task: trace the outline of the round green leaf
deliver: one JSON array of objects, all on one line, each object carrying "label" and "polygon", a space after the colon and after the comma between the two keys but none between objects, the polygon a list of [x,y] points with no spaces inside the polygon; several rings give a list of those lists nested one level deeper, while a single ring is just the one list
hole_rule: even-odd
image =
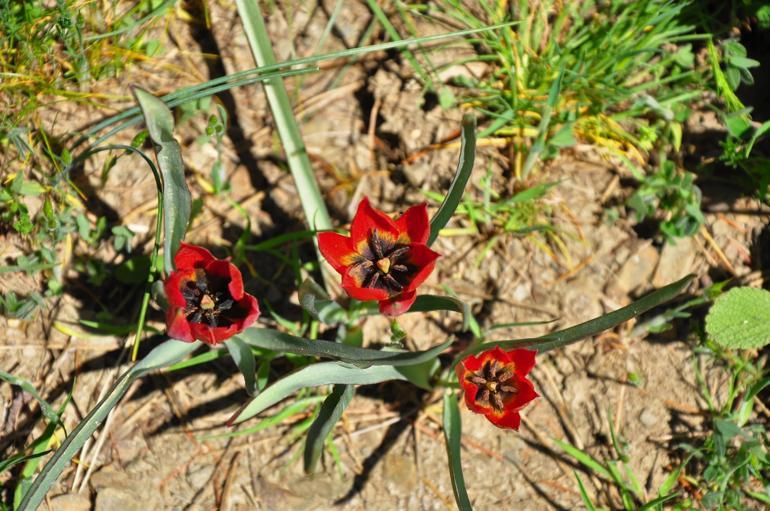
[{"label": "round green leaf", "polygon": [[720,345],[729,348],[760,348],[770,343],[770,291],[756,288],[740,287],[732,289],[717,299],[706,317],[706,330],[710,337]]}]

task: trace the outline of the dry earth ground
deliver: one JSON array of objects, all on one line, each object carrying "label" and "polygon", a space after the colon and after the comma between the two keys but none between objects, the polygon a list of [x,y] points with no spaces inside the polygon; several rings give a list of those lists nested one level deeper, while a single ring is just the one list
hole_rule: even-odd
[{"label": "dry earth ground", "polygon": [[[323,472],[309,478],[301,473],[301,437],[291,437],[289,426],[305,417],[292,417],[281,426],[231,440],[203,440],[202,436],[229,431],[223,423],[247,397],[234,365],[224,361],[137,382],[78,465],[72,464],[51,492],[50,510],[243,509],[441,510],[454,508],[441,429],[440,393],[430,395],[399,383],[361,388],[333,435],[342,460],[338,466],[327,454]],[[562,181],[547,198],[547,213],[566,244],[562,250],[552,242],[540,246],[531,238],[506,237],[484,256],[485,236],[441,237],[436,249],[444,255],[426,289],[442,293],[445,285],[473,304],[483,326],[509,322],[556,319],[546,326],[498,330],[494,339],[528,335],[580,322],[621,306],[645,292],[694,271],[699,277],[692,291],[728,274],[761,279],[749,264],[767,214],[755,203],[714,201],[702,234],[664,246],[639,236],[629,222],[604,222],[604,207],[622,200],[627,191],[618,183],[623,171],[588,147],[579,146],[546,166],[537,179]],[[681,329],[662,336],[643,338],[627,326],[543,357],[532,374],[541,397],[525,411],[521,432],[500,431],[478,416],[463,411],[465,477],[475,509],[581,509],[572,463],[551,440],[564,438],[600,458],[611,453],[607,412],[611,409],[617,432],[630,442],[634,471],[653,492],[671,468],[670,447],[679,435],[698,435],[703,407],[694,377],[692,348]],[[383,209],[395,212],[425,199],[420,190],[445,191],[459,151],[452,144],[409,158],[425,148],[456,136],[460,111],[445,111],[423,99],[420,87],[396,54],[372,54],[355,63],[326,62],[322,72],[289,80],[306,143],[334,217],[345,225],[358,198],[366,194]],[[32,323],[1,319],[0,367],[34,382],[43,395],[57,403],[73,388],[73,405],[64,418],[69,431],[91,408],[125,362],[126,339],[85,335],[72,322],[94,316],[100,304],[121,301],[126,322],[131,320],[139,290],[93,288],[84,282],[68,281],[66,295]],[[303,226],[299,201],[285,166],[260,86],[249,86],[219,96],[230,117],[223,150],[234,202],[247,210],[255,241]],[[158,93],[254,65],[233,6],[210,1],[211,27],[168,19],[163,60],[141,65],[112,86],[125,94],[133,82]],[[155,201],[152,177],[135,161],[122,157],[102,185],[96,163],[74,179],[87,192],[90,214],[110,214],[139,233],[149,248]],[[206,207],[188,234],[188,241],[212,247],[221,256],[247,226],[244,218],[229,201],[206,194],[200,183],[217,157],[213,145],[194,142],[205,126],[205,116],[198,115],[178,129],[194,197],[205,197]],[[268,22],[279,60],[316,51],[330,11],[299,7],[291,12],[276,10]],[[291,272],[270,257],[251,254],[247,288],[289,317],[299,317]],[[446,314],[410,315],[401,324],[421,349],[457,334],[459,319]],[[2,443],[25,441],[38,411],[6,385],[0,386],[0,404],[17,415],[7,414]],[[358,45],[369,15],[364,5],[347,3],[322,51]],[[79,129],[107,113],[59,105],[41,112],[54,134]],[[509,187],[507,163],[495,148],[480,146],[474,179],[477,183],[490,168],[498,190]],[[365,322],[366,341],[378,342],[388,325],[376,317]],[[18,291],[38,285],[24,276],[3,276],[0,287]],[[612,502],[615,497],[594,477],[583,475],[590,493]],[[722,373],[710,370],[707,383],[717,390],[723,382]],[[150,323],[162,332],[161,315],[155,310]],[[112,266],[119,261],[108,251],[99,257]],[[629,384],[628,373],[639,374],[642,385]],[[433,64],[456,54],[437,52]],[[119,136],[129,141],[135,130]]]}]

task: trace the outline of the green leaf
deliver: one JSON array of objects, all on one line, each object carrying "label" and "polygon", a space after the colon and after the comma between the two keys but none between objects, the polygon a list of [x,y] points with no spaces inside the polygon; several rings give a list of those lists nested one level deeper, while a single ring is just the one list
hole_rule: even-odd
[{"label": "green leaf", "polygon": [[735,349],[760,348],[770,343],[770,291],[757,288],[740,287],[734,288],[717,298],[707,315],[705,325],[706,331],[715,342],[724,347]]},{"label": "green leaf", "polygon": [[237,337],[231,337],[224,342],[225,346],[237,367],[243,375],[246,390],[249,395],[254,395],[256,388],[256,367],[255,358],[249,346],[244,341]]},{"label": "green leaf", "polygon": [[443,404],[443,426],[445,441],[449,464],[450,474],[455,501],[460,511],[472,511],[472,507],[466,490],[462,468],[461,459],[461,441],[462,429],[459,406],[457,398],[450,390],[444,393]]},{"label": "green leaf", "polygon": [[439,232],[450,220],[461,200],[474,165],[475,157],[476,133],[476,119],[471,113],[463,116],[462,124],[460,157],[455,175],[445,198],[438,210],[430,221],[430,234],[427,244],[431,246],[438,236]]},{"label": "green leaf", "polygon": [[115,271],[115,276],[118,281],[128,284],[136,284],[146,282],[151,266],[151,261],[149,257],[145,255],[138,255],[128,259],[118,266]]},{"label": "green leaf", "polygon": [[5,460],[0,461],[0,474],[5,471],[15,466],[20,463],[33,459],[41,457],[51,452],[52,451],[44,451],[42,452],[28,455],[21,453],[14,455]]},{"label": "green leaf", "polygon": [[323,450],[324,443],[335,425],[350,402],[354,394],[354,387],[351,385],[334,385],[332,392],[323,403],[319,411],[318,415],[313,422],[307,433],[304,454],[304,469],[307,474],[314,472]]},{"label": "green leaf", "polygon": [[262,328],[249,328],[237,336],[249,345],[278,352],[287,352],[302,355],[308,355],[335,359],[359,365],[387,365],[394,366],[418,364],[433,359],[450,345],[452,341],[447,341],[439,345],[424,351],[416,352],[405,352],[383,351],[356,347],[323,340],[310,340],[273,330]]},{"label": "green leaf", "polygon": [[135,86],[132,90],[142,111],[149,135],[156,147],[156,158],[163,180],[163,189],[164,265],[167,274],[174,270],[173,260],[187,229],[191,211],[191,196],[184,175],[184,165],[182,160],[180,147],[173,135],[174,124],[173,115],[165,103],[148,92]]},{"label": "green leaf", "polygon": [[150,371],[167,366],[179,360],[196,349],[202,343],[198,342],[191,343],[170,340],[161,344],[151,351],[145,358],[121,375],[103,399],[99,402],[67,437],[46,464],[41,472],[35,479],[21,502],[17,511],[34,511],[38,508],[50,487],[54,484],[65,468],[69,465],[72,458],[117,404],[134,381]]},{"label": "green leaf", "polygon": [[463,314],[463,322],[462,331],[468,330],[472,315],[470,305],[456,298],[447,296],[427,295],[419,295],[407,312],[451,311]]},{"label": "green leaf", "polygon": [[242,410],[238,412],[227,422],[231,425],[239,423],[256,415],[302,388],[334,384],[372,384],[390,380],[405,380],[404,376],[391,366],[373,366],[365,368],[354,367],[340,362],[323,362],[307,366],[277,381],[249,402]]},{"label": "green leaf", "polygon": [[540,353],[565,346],[612,328],[676,297],[689,283],[694,276],[690,275],[680,280],[655,291],[625,307],[564,330],[547,334],[538,338],[488,342],[467,350],[457,357],[455,364],[467,356],[499,346],[503,349],[531,348],[536,350]]}]

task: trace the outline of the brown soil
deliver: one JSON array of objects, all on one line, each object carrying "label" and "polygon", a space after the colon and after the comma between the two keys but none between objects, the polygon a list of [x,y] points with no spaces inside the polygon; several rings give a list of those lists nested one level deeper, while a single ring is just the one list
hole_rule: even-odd
[{"label": "brown soil", "polygon": [[[305,417],[293,417],[280,426],[232,440],[203,439],[207,435],[227,432],[224,422],[247,397],[234,364],[225,359],[196,369],[152,376],[134,386],[83,459],[69,467],[51,493],[50,509],[250,509],[437,510],[454,508],[441,427],[440,391],[430,395],[397,383],[361,388],[334,433],[341,464],[326,454],[323,472],[311,477],[302,475],[301,440],[289,428]],[[551,238],[504,236],[484,255],[488,235],[441,237],[435,247],[443,256],[425,291],[443,293],[446,286],[471,303],[483,327],[512,322],[556,319],[545,326],[495,330],[492,339],[522,337],[578,323],[624,305],[636,297],[694,271],[699,277],[691,292],[728,273],[752,279],[751,248],[764,219],[757,204],[747,200],[713,208],[702,233],[671,246],[639,237],[629,222],[606,223],[603,217],[604,206],[621,200],[626,192],[617,182],[624,171],[591,150],[578,147],[539,170],[538,181],[562,180],[545,202],[542,213],[556,228],[563,246]],[[692,345],[685,341],[687,328],[646,338],[628,323],[617,330],[541,357],[532,375],[541,398],[524,411],[524,424],[520,432],[498,430],[480,417],[463,410],[465,477],[475,509],[575,509],[583,507],[573,473],[574,464],[552,440],[566,440],[601,459],[611,454],[608,411],[618,434],[629,441],[633,470],[652,496],[675,460],[675,436],[698,434],[703,408],[694,378]],[[375,53],[350,66],[330,62],[322,72],[289,80],[307,145],[330,208],[340,225],[347,223],[357,199],[366,194],[383,210],[396,212],[425,199],[422,190],[445,191],[459,153],[455,146],[429,150],[415,159],[407,158],[455,134],[461,113],[427,103],[409,68],[391,55]],[[87,283],[69,282],[67,294],[32,322],[0,319],[5,336],[0,349],[0,368],[33,381],[42,394],[58,405],[72,389],[73,405],[64,418],[69,432],[126,364],[120,355],[130,339],[87,335],[73,322],[96,315],[96,300],[109,303],[118,296],[90,296]],[[225,167],[232,184],[231,198],[248,212],[254,242],[303,226],[300,204],[283,161],[261,87],[250,85],[219,96],[230,117],[224,148]],[[187,69],[186,83],[254,66],[233,6],[210,2],[211,28],[169,18],[164,61],[134,70],[118,88],[137,82],[159,94],[181,86],[168,64]],[[98,161],[88,166],[78,182],[87,192],[90,215],[104,207],[151,242],[155,198],[152,177],[134,161],[122,157],[104,185],[100,183]],[[205,197],[206,207],[188,235],[188,241],[210,246],[221,256],[247,226],[244,218],[228,201],[205,194],[199,183],[217,157],[212,145],[195,143],[206,123],[200,114],[178,128],[194,197]],[[370,15],[363,5],[346,4],[329,39],[315,49],[328,19],[324,9],[275,10],[268,20],[279,60],[357,45]],[[245,286],[289,317],[299,317],[291,273],[268,257],[248,255],[254,271]],[[401,324],[421,349],[458,334],[459,320],[450,314],[406,315]],[[0,446],[35,438],[42,428],[33,404],[24,404],[17,418],[7,418]],[[497,188],[507,194],[512,185],[505,159],[494,148],[480,147],[473,181],[478,182],[490,168]],[[41,111],[58,134],[83,126],[99,113],[75,108],[70,112]],[[606,505],[618,505],[617,495],[594,476],[580,472],[589,492]],[[376,342],[388,328],[383,318],[371,318],[364,325],[367,342]],[[0,385],[0,403],[8,410],[21,398],[7,385]],[[19,289],[21,277],[2,276],[2,289]],[[721,373],[708,371],[708,384],[719,389]],[[162,332],[161,315],[155,310],[149,323]],[[81,499],[65,495],[75,493],[88,471]],[[129,322],[135,309],[130,301],[123,314]],[[629,384],[630,373],[639,374],[642,384]],[[114,264],[115,253],[104,253],[104,260]],[[135,130],[118,137],[129,141]]]}]

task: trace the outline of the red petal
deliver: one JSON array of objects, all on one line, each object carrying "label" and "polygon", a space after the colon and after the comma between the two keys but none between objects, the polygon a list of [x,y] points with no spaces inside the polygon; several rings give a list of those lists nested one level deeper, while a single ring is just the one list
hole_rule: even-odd
[{"label": "red petal", "polygon": [[473,372],[479,369],[481,365],[476,357],[470,356],[456,366],[455,370],[460,384],[463,390],[466,407],[474,413],[484,414],[488,413],[489,409],[479,406],[476,402],[476,397],[479,389],[478,386],[467,380],[466,376],[468,372]]},{"label": "red petal", "polygon": [[260,312],[257,299],[253,296],[245,292],[242,299],[238,301],[238,304],[241,309],[247,311],[245,317],[240,323],[240,330],[239,332],[253,325],[257,320],[259,318]]},{"label": "red petal", "polygon": [[506,411],[498,415],[491,413],[486,415],[487,418],[491,423],[500,428],[518,430],[520,426],[520,414],[514,411],[510,412]]},{"label": "red petal", "polygon": [[171,307],[183,308],[186,307],[186,301],[183,296],[181,290],[183,283],[194,278],[194,272],[190,270],[191,271],[174,271],[164,280],[164,288],[168,302]]},{"label": "red petal", "polygon": [[510,400],[505,403],[505,411],[516,411],[520,410],[533,400],[539,396],[535,390],[533,384],[528,380],[517,375],[513,376],[515,381],[514,385],[517,389],[517,391]]},{"label": "red petal", "polygon": [[344,271],[342,279],[342,286],[349,296],[357,300],[366,301],[374,300],[378,301],[388,299],[388,292],[382,289],[363,288],[348,271]]},{"label": "red petal", "polygon": [[353,245],[352,239],[334,232],[322,232],[317,235],[319,249],[324,258],[330,263],[335,270],[341,274],[344,272],[345,267],[351,264],[357,254]]},{"label": "red petal", "polygon": [[379,309],[382,314],[391,317],[397,316],[406,312],[407,312],[416,299],[416,291],[406,291],[408,292],[403,292],[395,296],[379,302]]},{"label": "red petal", "polygon": [[207,249],[194,245],[182,243],[174,258],[174,264],[176,269],[179,270],[192,269],[198,267],[203,267],[207,263],[216,259]]},{"label": "red petal", "polygon": [[243,297],[244,293],[244,289],[242,275],[239,269],[227,260],[221,259],[217,259],[208,263],[205,268],[207,274],[223,278],[228,280],[228,289],[232,298],[237,301]]},{"label": "red petal", "polygon": [[[477,357],[473,355],[469,355],[457,366],[462,365],[467,371],[474,372],[479,370],[482,368],[484,361],[481,356]],[[459,378],[459,372],[458,375]]]},{"label": "red petal", "polygon": [[[416,243],[425,244],[429,238],[430,230],[430,226],[427,211],[427,203],[424,203],[411,207],[400,217],[395,222],[398,229],[401,234],[400,243]],[[405,233],[408,239],[403,238]]]},{"label": "red petal", "polygon": [[516,349],[508,352],[508,357],[514,364],[516,373],[523,377],[525,377],[532,369],[535,365],[536,362],[535,357],[537,353],[536,351],[525,349]]},{"label": "red petal", "polygon": [[195,338],[191,330],[191,325],[187,320],[182,309],[171,307],[166,313],[167,331],[167,335],[171,338],[183,341],[191,342],[195,340]]},{"label": "red petal", "polygon": [[394,221],[384,213],[372,207],[369,202],[368,198],[364,197],[360,203],[351,224],[351,237],[354,243],[360,240],[367,239],[371,230],[376,229],[382,232],[389,232],[394,238],[398,238],[398,229]]},{"label": "red petal", "polygon": [[405,289],[407,291],[413,291],[426,280],[435,268],[435,261],[440,255],[427,247],[426,245],[410,245],[410,261],[419,268],[414,274]]}]

